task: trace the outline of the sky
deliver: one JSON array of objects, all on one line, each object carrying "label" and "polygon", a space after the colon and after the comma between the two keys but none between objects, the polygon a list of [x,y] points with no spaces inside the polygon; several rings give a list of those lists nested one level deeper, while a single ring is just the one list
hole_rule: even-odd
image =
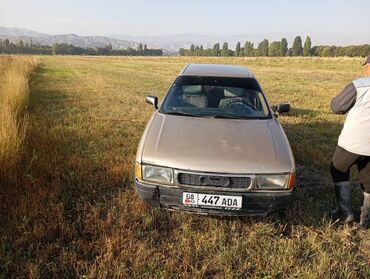
[{"label": "sky", "polygon": [[156,0],[148,1],[130,0],[66,0],[62,1],[44,0],[0,0],[0,26],[24,28],[44,33],[55,34],[73,33],[79,35],[109,35],[113,34],[132,35],[166,35],[190,33],[213,35],[257,34],[264,33],[303,32],[341,34],[366,36],[370,39],[370,0],[311,0],[307,1],[289,0],[266,0],[262,1],[238,0],[231,1],[205,0]]}]

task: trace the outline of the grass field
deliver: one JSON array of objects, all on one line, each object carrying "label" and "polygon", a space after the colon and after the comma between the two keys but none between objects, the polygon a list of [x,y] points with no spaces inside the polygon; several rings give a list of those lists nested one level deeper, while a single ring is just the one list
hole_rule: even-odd
[{"label": "grass field", "polygon": [[[352,80],[362,75],[360,64],[362,59],[336,58],[331,59],[309,58],[183,58],[75,57],[40,56],[38,68],[32,76],[30,86],[31,91],[27,132],[23,157],[15,181],[0,185],[0,273],[2,277],[17,276],[34,278],[65,277],[102,278],[106,277],[171,278],[369,278],[370,232],[330,221],[324,213],[332,208],[334,195],[329,176],[328,167],[344,118],[331,113],[329,107],[330,99]],[[265,218],[221,218],[200,216],[149,208],[142,204],[135,192],[131,175],[137,144],[153,109],[144,102],[147,93],[163,97],[174,78],[186,63],[223,63],[246,65],[255,73],[272,104],[284,101],[290,102],[294,110],[288,115],[279,117],[291,142],[298,166],[298,199],[287,211],[285,216],[274,214]],[[354,187],[354,207],[359,210],[361,196],[358,187]]]},{"label": "grass field", "polygon": [[27,123],[27,113],[26,111],[29,99],[29,77],[35,68],[37,62],[34,57],[0,56],[0,178],[13,180],[16,179],[16,174],[13,170],[16,168],[21,156],[25,134],[25,130]]}]

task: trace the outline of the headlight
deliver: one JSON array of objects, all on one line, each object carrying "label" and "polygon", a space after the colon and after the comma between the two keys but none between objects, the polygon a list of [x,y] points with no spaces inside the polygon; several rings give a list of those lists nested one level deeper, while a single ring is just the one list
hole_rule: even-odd
[{"label": "headlight", "polygon": [[173,170],[169,168],[160,167],[154,166],[149,166],[146,165],[142,166],[143,170],[143,180],[153,182],[158,182],[168,184],[173,184]]},{"label": "headlight", "polygon": [[258,175],[257,178],[257,187],[260,189],[272,190],[285,189],[289,188],[290,175],[288,174],[281,174],[275,175]]}]

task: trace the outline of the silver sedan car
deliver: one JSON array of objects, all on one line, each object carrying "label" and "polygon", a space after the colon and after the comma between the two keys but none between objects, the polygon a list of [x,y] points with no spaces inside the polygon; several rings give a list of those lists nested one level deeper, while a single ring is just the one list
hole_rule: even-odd
[{"label": "silver sedan car", "polygon": [[147,102],[153,105],[155,110],[146,127],[137,150],[135,166],[135,185],[140,198],[152,206],[208,214],[233,215],[265,215],[271,211],[284,208],[294,199],[295,191],[296,171],[294,159],[288,140],[277,118],[277,114],[290,111],[290,104],[279,104],[271,108],[257,80],[249,69],[239,66],[207,64],[192,64],[184,67],[175,80],[160,106],[157,97],[151,96],[146,97]]}]

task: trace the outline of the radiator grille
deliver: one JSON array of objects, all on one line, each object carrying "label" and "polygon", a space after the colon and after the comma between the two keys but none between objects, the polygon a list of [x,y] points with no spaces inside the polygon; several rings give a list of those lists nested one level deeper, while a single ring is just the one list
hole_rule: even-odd
[{"label": "radiator grille", "polygon": [[251,183],[251,177],[242,177],[224,176],[210,175],[206,174],[204,175],[200,174],[182,173],[178,173],[178,182],[183,185],[198,186],[205,186],[220,187],[227,188],[225,187],[234,188],[248,188]]}]

